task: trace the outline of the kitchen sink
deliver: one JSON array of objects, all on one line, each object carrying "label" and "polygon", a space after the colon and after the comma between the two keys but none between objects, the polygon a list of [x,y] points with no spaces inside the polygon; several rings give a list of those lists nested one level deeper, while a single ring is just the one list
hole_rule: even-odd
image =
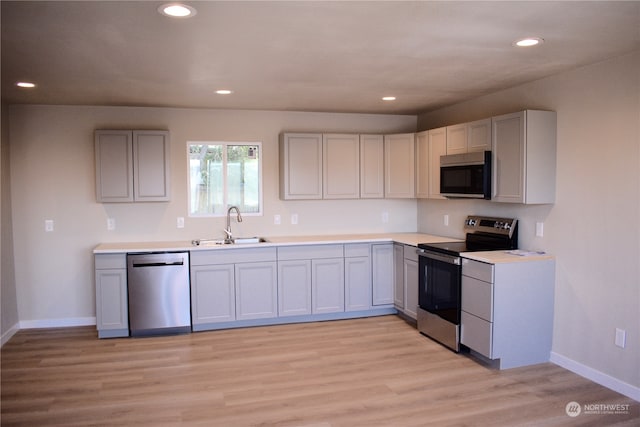
[{"label": "kitchen sink", "polygon": [[206,246],[229,245],[254,244],[267,242],[266,238],[258,237],[241,237],[235,238],[231,242],[223,239],[202,239],[192,240],[192,245],[197,246]]}]

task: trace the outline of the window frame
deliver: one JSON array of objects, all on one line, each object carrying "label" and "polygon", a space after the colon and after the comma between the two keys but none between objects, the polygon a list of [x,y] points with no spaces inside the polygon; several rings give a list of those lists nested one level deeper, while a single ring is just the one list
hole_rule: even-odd
[{"label": "window frame", "polygon": [[216,145],[223,146],[223,155],[222,166],[223,170],[227,171],[227,159],[228,147],[242,145],[258,147],[258,190],[259,194],[258,201],[258,212],[241,212],[242,216],[264,216],[263,197],[263,158],[262,147],[263,145],[261,141],[222,141],[216,140],[212,141],[196,140],[189,140],[186,144],[187,170],[187,207],[188,217],[199,218],[227,217],[227,210],[230,206],[228,200],[228,189],[227,174],[223,174],[223,201],[225,208],[221,213],[191,213],[192,192],[191,181],[191,167],[190,146],[195,145]]}]

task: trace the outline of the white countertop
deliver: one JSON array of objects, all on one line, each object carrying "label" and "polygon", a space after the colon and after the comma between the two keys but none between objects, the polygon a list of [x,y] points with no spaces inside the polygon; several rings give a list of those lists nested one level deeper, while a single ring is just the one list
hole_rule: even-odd
[{"label": "white countertop", "polygon": [[130,242],[112,243],[102,243],[94,248],[93,253],[98,254],[132,252],[175,251],[192,251],[248,248],[253,247],[266,247],[300,245],[357,243],[384,242],[395,242],[415,246],[421,243],[428,243],[458,241],[458,239],[419,233],[385,233],[381,234],[356,234],[334,235],[265,237],[267,242],[263,243],[231,245],[217,245],[195,246],[189,241]]},{"label": "white countertop", "polygon": [[517,254],[511,253],[514,251],[491,251],[469,252],[462,253],[461,256],[469,259],[492,264],[506,263],[523,262],[534,261],[553,260],[554,256],[542,252],[522,250],[518,250]]},{"label": "white countertop", "polygon": [[[259,247],[271,247],[301,245],[394,242],[409,245],[416,246],[420,243],[429,243],[459,241],[459,239],[420,233],[383,233],[379,234],[354,234],[332,235],[266,237],[267,242],[252,244],[222,245],[209,245],[195,246],[189,241],[128,242],[114,243],[102,243],[94,248],[93,253],[98,254],[167,251],[193,251],[252,248]],[[550,260],[555,258],[551,255],[544,253],[521,250],[519,254],[514,254],[509,251],[492,251],[466,252],[461,255],[469,259],[492,264],[520,262]]]}]

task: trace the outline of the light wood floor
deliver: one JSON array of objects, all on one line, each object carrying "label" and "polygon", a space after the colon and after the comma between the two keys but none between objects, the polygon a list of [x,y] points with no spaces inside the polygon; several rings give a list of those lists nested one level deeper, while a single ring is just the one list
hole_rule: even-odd
[{"label": "light wood floor", "polygon": [[[157,426],[191,425],[206,426],[404,426],[453,425],[476,426],[534,425],[539,426],[588,425],[639,426],[639,403],[591,382],[550,363],[530,367],[499,371],[483,366],[467,355],[457,355],[423,336],[396,315],[377,318],[204,332],[169,337],[98,340],[94,327],[19,331],[1,350],[1,406],[2,426],[97,425],[127,426],[132,425]],[[582,414],[574,418],[567,417],[565,406],[572,401],[587,404],[630,404],[629,414]]]}]

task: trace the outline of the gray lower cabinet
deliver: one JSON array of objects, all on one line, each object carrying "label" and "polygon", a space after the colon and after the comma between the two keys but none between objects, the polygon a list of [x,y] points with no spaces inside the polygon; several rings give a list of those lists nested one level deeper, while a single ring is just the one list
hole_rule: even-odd
[{"label": "gray lower cabinet", "polygon": [[388,305],[392,305],[394,301],[394,243],[380,243],[371,245],[372,279],[372,306]]},{"label": "gray lower cabinet", "polygon": [[220,322],[228,322],[236,320],[235,287],[235,271],[234,264],[220,264],[218,265],[197,265],[191,267],[191,288],[192,310],[192,325],[196,325]]},{"label": "gray lower cabinet", "polygon": [[95,264],[96,308],[96,321],[99,338],[129,336],[128,313],[127,280],[126,261],[126,254],[96,254],[94,258]]},{"label": "gray lower cabinet", "polygon": [[312,298],[311,293],[311,259],[303,259],[299,260],[278,260],[278,312],[279,316],[309,315],[312,312],[311,305]]},{"label": "gray lower cabinet", "polygon": [[345,308],[344,248],[343,244],[319,245],[282,247],[277,248],[278,268],[278,285],[279,315],[284,316],[343,312]]},{"label": "gray lower cabinet", "polygon": [[363,244],[345,244],[344,248],[345,254],[344,262],[345,274],[345,288],[344,292],[345,298],[345,311],[358,311],[371,309],[372,303],[371,259],[370,255],[371,249],[370,244],[365,243]]},{"label": "gray lower cabinet", "polygon": [[555,261],[552,259],[492,264],[462,258],[462,282],[461,343],[485,357],[498,362],[500,369],[524,366],[549,361],[552,341],[553,322]]},{"label": "gray lower cabinet", "polygon": [[202,251],[191,251],[191,272],[192,324],[194,330],[207,329],[202,325],[241,320],[272,318],[278,317],[276,248],[242,248],[240,249],[218,249]]},{"label": "gray lower cabinet", "polygon": [[408,245],[404,245],[403,250],[403,277],[404,299],[404,313],[413,319],[417,319],[417,308],[419,304],[419,269],[418,256],[416,252],[416,247]]},{"label": "gray lower cabinet", "polygon": [[268,262],[258,262],[235,264],[236,288],[236,316],[237,320],[242,320],[272,318],[278,316],[277,291],[277,265],[275,261]]},{"label": "gray lower cabinet", "polygon": [[343,312],[345,307],[344,294],[344,257],[338,258],[316,259],[312,259],[312,314]]},{"label": "gray lower cabinet", "polygon": [[403,310],[404,308],[405,293],[404,286],[404,271],[403,267],[404,253],[403,245],[401,244],[394,243],[393,248],[393,269],[394,305],[397,309]]}]

